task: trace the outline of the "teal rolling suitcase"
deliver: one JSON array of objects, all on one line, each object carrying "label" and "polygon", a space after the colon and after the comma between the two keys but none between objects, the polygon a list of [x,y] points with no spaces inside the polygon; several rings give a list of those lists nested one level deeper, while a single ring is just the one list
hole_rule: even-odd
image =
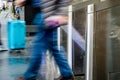
[{"label": "teal rolling suitcase", "polygon": [[8,48],[11,50],[15,50],[22,49],[26,48],[26,30],[25,21],[19,20],[11,20],[13,21],[9,21],[7,26],[8,36]]}]

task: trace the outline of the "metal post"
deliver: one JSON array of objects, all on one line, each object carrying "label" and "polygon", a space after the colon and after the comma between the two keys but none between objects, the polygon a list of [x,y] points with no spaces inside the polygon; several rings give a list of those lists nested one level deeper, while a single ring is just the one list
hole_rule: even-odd
[{"label": "metal post", "polygon": [[89,6],[88,4],[87,11],[87,43],[86,50],[87,54],[86,57],[87,55],[86,66],[86,78],[85,76],[86,79],[84,80],[93,80],[93,34],[94,20],[94,4],[90,4]]},{"label": "metal post", "polygon": [[68,9],[68,14],[69,18],[68,25],[68,42],[67,40],[68,44],[67,42],[68,50],[68,61],[71,68],[72,68],[72,5],[70,5]]},{"label": "metal post", "polygon": [[2,45],[1,36],[1,22],[0,25],[0,47]]}]

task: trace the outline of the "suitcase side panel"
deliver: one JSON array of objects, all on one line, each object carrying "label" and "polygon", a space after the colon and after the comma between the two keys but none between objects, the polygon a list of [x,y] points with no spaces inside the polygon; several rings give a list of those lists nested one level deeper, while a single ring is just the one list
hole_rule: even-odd
[{"label": "suitcase side panel", "polygon": [[26,31],[25,22],[19,21],[10,21],[12,22],[8,22],[8,47],[11,49],[19,49],[27,47],[26,46],[25,42],[26,44]]}]

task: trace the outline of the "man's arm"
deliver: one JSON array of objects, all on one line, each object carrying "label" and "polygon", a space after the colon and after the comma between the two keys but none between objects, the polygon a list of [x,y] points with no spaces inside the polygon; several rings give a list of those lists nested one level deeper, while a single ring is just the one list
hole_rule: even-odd
[{"label": "man's arm", "polygon": [[[53,21],[58,22],[59,25],[64,25],[68,23],[68,6],[71,4],[72,0],[57,0],[56,5],[56,10],[54,14],[54,15],[51,16],[46,19],[45,21],[47,22],[51,21],[49,22]],[[49,25],[49,24],[48,23],[48,25]]]},{"label": "man's arm", "polygon": [[15,2],[14,2],[17,7],[24,7],[22,6],[27,5],[31,3],[31,0],[15,0]]}]

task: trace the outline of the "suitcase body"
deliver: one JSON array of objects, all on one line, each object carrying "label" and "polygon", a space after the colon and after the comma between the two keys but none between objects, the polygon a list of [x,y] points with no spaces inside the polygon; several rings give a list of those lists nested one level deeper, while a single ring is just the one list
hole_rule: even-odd
[{"label": "suitcase body", "polygon": [[20,20],[12,20],[14,21],[9,21],[7,26],[8,36],[8,48],[11,50],[15,49],[14,50],[22,49],[26,48],[26,29],[25,22]]}]

